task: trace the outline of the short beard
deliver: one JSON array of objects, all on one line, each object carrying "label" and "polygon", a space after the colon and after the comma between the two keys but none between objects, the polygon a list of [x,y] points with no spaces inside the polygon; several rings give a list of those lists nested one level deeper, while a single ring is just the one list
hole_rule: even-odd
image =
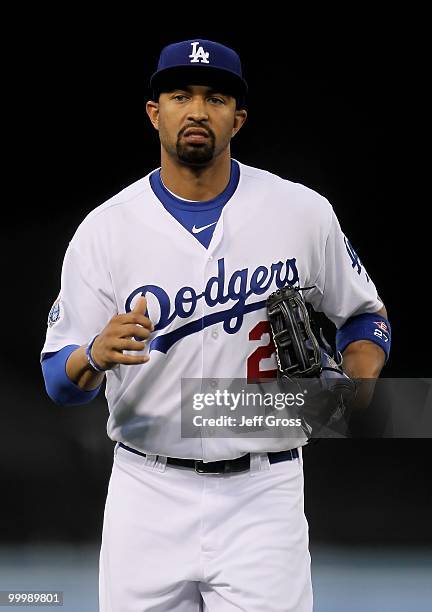
[{"label": "short beard", "polygon": [[181,142],[182,134],[179,134],[176,145],[176,152],[178,160],[185,165],[196,166],[202,166],[207,164],[212,161],[215,155],[215,138],[213,133],[208,130],[209,134],[209,141],[203,144],[190,144]]}]

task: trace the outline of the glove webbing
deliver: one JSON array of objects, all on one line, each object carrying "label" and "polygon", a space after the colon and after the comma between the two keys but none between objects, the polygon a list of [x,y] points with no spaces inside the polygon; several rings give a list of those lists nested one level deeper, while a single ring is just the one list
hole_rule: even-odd
[{"label": "glove webbing", "polygon": [[318,376],[321,371],[320,347],[311,327],[309,317],[306,306],[300,293],[301,289],[288,285],[271,294],[268,298],[268,315],[271,325],[272,333],[276,351],[276,356],[279,370],[282,375],[288,377],[307,377]]}]

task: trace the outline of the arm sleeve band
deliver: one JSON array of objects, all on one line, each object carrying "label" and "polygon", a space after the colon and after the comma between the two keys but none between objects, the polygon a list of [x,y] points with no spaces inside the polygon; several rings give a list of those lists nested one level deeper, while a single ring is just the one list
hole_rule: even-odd
[{"label": "arm sleeve band", "polygon": [[70,379],[66,372],[66,362],[72,352],[79,348],[79,345],[69,345],[56,352],[45,355],[41,365],[46,388],[49,397],[57,404],[62,406],[79,405],[87,403],[94,399],[100,391],[101,385],[95,389],[89,391],[83,390]]},{"label": "arm sleeve band", "polygon": [[381,315],[364,313],[350,318],[338,330],[336,334],[336,349],[342,353],[349,344],[355,341],[362,340],[368,340],[380,346],[385,352],[387,362],[390,354],[391,338],[391,327],[389,321]]}]

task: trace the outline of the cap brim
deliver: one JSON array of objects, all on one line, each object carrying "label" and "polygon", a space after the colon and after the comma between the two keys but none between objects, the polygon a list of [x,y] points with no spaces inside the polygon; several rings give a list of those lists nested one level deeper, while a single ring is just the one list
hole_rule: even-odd
[{"label": "cap brim", "polygon": [[170,67],[157,72],[150,78],[150,86],[153,91],[158,94],[163,92],[190,85],[205,85],[213,87],[227,94],[237,98],[243,98],[247,93],[247,83],[234,72],[201,64],[196,66],[187,65]]}]

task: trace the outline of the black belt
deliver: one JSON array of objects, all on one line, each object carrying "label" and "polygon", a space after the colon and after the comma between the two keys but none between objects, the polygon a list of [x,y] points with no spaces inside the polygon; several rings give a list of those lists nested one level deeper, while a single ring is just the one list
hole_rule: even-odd
[{"label": "black belt", "polygon": [[[250,455],[249,453],[238,458],[229,460],[223,460],[211,462],[204,462],[201,460],[167,457],[167,463],[171,465],[186,467],[192,469],[201,474],[221,474],[246,471],[250,469]],[[270,464],[299,458],[299,450],[296,448],[294,449],[277,452],[267,452]],[[119,443],[119,447],[146,458],[146,454],[129,447],[122,443]]]}]

